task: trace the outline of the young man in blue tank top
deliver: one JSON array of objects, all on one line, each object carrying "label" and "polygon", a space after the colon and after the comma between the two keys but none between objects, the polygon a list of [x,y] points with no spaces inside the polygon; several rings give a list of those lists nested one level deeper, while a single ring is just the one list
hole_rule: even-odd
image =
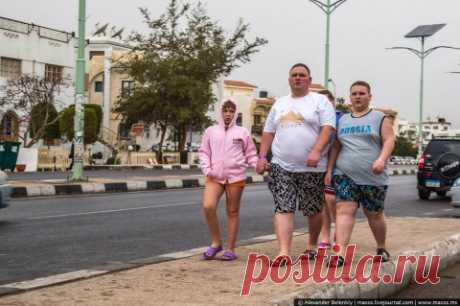
[{"label": "young man in blue tank top", "polygon": [[325,181],[326,185],[332,183],[336,192],[337,209],[336,214],[336,242],[341,246],[338,263],[331,262],[330,265],[343,265],[346,248],[349,243],[355,222],[355,217],[358,207],[362,206],[377,244],[377,255],[382,256],[382,261],[387,261],[391,258],[386,248],[386,224],[384,212],[384,202],[388,185],[387,161],[393,151],[395,138],[391,121],[381,112],[370,109],[369,105],[372,97],[370,85],[363,81],[356,81],[350,88],[350,97],[352,105],[352,112],[341,117],[338,124],[337,137],[330,152],[328,166]]}]

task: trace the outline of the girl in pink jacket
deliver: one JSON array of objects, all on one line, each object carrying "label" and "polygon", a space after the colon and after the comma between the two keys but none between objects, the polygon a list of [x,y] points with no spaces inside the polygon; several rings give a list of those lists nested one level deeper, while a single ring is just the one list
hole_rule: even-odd
[{"label": "girl in pink jacket", "polygon": [[222,104],[220,110],[219,124],[207,128],[203,136],[200,151],[200,162],[202,171],[206,178],[203,200],[203,207],[204,213],[212,239],[211,245],[203,255],[206,260],[214,259],[217,254],[223,250],[217,215],[217,206],[222,195],[226,193],[227,229],[227,247],[221,259],[229,261],[237,259],[235,252],[236,237],[238,231],[240,202],[246,179],[246,169],[250,166],[255,167],[258,158],[256,148],[249,132],[244,128],[236,125],[237,106],[234,100],[226,99]]}]

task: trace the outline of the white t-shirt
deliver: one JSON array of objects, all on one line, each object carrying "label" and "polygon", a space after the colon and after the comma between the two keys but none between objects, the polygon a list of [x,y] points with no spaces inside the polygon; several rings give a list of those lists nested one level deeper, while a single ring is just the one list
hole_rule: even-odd
[{"label": "white t-shirt", "polygon": [[274,140],[272,144],[272,163],[276,163],[284,169],[290,172],[325,172],[327,165],[327,150],[323,151],[317,167],[306,167],[307,156],[313,148],[319,135],[321,127],[327,125],[335,128],[336,120],[335,116],[335,111],[332,105],[324,95],[311,92],[304,97],[296,98],[290,95],[278,99],[272,107],[265,124],[264,132],[275,133]]}]

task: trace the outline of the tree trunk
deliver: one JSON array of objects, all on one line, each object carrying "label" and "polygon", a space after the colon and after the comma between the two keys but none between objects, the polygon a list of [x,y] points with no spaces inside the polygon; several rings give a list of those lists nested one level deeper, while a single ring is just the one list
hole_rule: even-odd
[{"label": "tree trunk", "polygon": [[186,126],[185,124],[181,124],[179,127],[178,132],[179,148],[178,149],[180,152],[185,151],[186,137],[187,131]]},{"label": "tree trunk", "polygon": [[159,164],[163,164],[163,145],[168,126],[167,123],[163,123],[165,124],[160,124],[160,130],[161,132],[159,146],[159,151],[157,157],[157,161]]}]

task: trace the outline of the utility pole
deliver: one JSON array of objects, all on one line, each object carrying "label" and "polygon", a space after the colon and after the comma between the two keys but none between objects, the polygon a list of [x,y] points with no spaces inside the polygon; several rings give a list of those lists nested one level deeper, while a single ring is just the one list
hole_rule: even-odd
[{"label": "utility pole", "polygon": [[81,181],[83,178],[83,165],[84,143],[84,116],[83,107],[86,101],[85,84],[85,55],[86,35],[85,31],[86,15],[86,0],[79,0],[78,35],[78,55],[76,63],[76,79],[75,102],[74,131],[74,138],[73,142],[74,148],[73,163],[71,181]]},{"label": "utility pole", "polygon": [[338,0],[331,3],[331,0],[326,0],[325,4],[323,1],[315,0],[309,0],[313,3],[319,7],[326,15],[326,32],[325,55],[325,65],[324,86],[329,90],[329,84],[328,80],[330,79],[329,75],[330,61],[330,16],[339,6],[348,0]]}]

